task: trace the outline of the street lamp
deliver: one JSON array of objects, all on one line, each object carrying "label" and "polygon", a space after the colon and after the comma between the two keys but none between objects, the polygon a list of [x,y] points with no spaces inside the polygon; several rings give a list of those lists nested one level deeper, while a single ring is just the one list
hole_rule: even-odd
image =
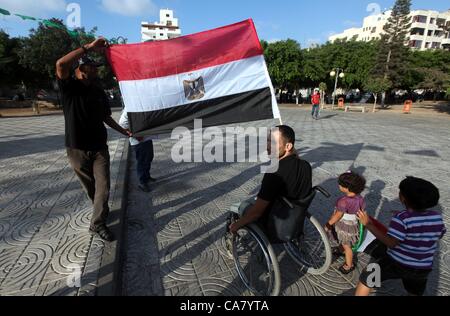
[{"label": "street lamp", "polygon": [[336,96],[336,93],[338,81],[339,78],[343,79],[345,77],[344,70],[340,68],[336,68],[336,69],[330,72],[330,75],[333,79],[334,77],[336,78],[335,83],[334,93],[333,100],[332,109],[334,109]]}]

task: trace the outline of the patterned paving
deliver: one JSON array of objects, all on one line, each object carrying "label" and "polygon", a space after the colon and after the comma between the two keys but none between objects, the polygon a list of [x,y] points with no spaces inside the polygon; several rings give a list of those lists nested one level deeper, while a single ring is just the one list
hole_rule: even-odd
[{"label": "patterned paving", "polygon": [[[262,177],[259,172],[259,166],[251,163],[221,164],[194,163],[176,164],[169,158],[174,141],[163,139],[155,143],[156,156],[153,175],[160,179],[149,195],[138,191],[134,159],[132,159],[127,218],[127,248],[123,274],[123,294],[128,295],[244,295],[245,291],[230,260],[226,257],[222,238],[225,231],[225,217],[230,205],[257,193]],[[331,213],[337,196],[336,176],[352,167],[364,173],[368,181],[368,188],[365,193],[371,214],[388,223],[392,210],[399,210],[401,206],[398,200],[397,184],[406,176],[411,175],[431,179],[441,188],[442,198],[440,208],[443,212],[448,228],[450,224],[449,212],[450,198],[448,189],[450,176],[449,117],[409,116],[385,113],[371,114],[325,112],[322,121],[311,121],[308,111],[298,109],[284,109],[282,113],[286,123],[294,127],[299,139],[297,146],[303,158],[311,162],[314,168],[314,182],[323,186],[333,193],[332,199],[318,197],[311,208],[312,212],[324,222]],[[369,258],[360,256],[358,270],[348,277],[341,276],[337,269],[343,262],[336,262],[325,276],[318,277],[302,275],[284,252],[278,249],[283,277],[282,294],[290,296],[303,295],[352,295],[360,272]],[[433,274],[427,291],[428,295],[449,295],[450,275],[449,233],[441,243]],[[381,295],[405,294],[399,282],[389,282],[376,294]],[[266,121],[250,124],[254,126],[274,126],[277,122]]]},{"label": "patterned paving", "polygon": [[[0,295],[94,295],[97,282],[97,275],[104,247],[103,241],[91,237],[88,232],[91,215],[91,206],[68,164],[64,147],[64,121],[62,116],[46,116],[48,117],[0,119]],[[110,151],[112,159],[112,189],[117,181],[119,165],[125,142],[114,133],[110,137]],[[78,268],[81,275],[81,287],[69,287],[67,280]]]}]

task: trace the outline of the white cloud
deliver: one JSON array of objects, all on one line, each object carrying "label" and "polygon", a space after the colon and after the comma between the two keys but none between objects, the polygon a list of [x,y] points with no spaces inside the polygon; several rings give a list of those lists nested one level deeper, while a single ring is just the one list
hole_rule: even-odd
[{"label": "white cloud", "polygon": [[157,8],[155,4],[150,0],[102,0],[102,7],[106,10],[110,12],[122,15],[129,16],[146,16],[155,14],[157,12]]},{"label": "white cloud", "polygon": [[33,16],[40,17],[50,12],[58,12],[66,10],[67,2],[64,0],[0,0],[0,7],[9,11],[13,14],[20,14]]}]

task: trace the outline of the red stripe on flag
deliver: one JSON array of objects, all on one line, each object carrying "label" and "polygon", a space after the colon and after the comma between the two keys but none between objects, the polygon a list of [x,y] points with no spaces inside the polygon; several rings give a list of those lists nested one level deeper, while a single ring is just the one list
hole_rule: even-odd
[{"label": "red stripe on flag", "polygon": [[107,57],[119,81],[143,80],[190,72],[243,59],[262,55],[263,51],[256,32],[253,21],[250,19],[239,23],[208,31],[164,41],[142,43],[138,44],[114,45],[107,50]]},{"label": "red stripe on flag", "polygon": [[370,217],[371,220],[375,227],[379,229],[383,234],[387,234],[388,232],[388,228],[387,228],[380,222],[374,218],[372,217]]}]

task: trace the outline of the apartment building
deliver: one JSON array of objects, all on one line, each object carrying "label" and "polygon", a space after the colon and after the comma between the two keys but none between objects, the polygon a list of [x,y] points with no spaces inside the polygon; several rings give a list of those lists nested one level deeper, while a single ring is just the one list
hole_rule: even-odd
[{"label": "apartment building", "polygon": [[178,19],[174,18],[174,14],[173,10],[166,9],[162,9],[160,12],[160,21],[152,23],[146,22],[141,22],[141,32],[142,42],[167,40],[181,36],[181,31]]},{"label": "apartment building", "polygon": [[[440,12],[431,10],[415,10],[411,12],[411,26],[409,32],[409,46],[414,49],[422,50],[437,49],[450,49],[450,32],[444,30],[450,28],[450,10],[444,12]],[[329,41],[333,42],[338,39],[345,39],[349,40],[354,39],[361,41],[369,41],[381,38],[384,26],[393,11],[385,11],[383,13],[369,16],[364,19],[362,28],[354,28],[348,29],[341,33],[329,37]]]}]

